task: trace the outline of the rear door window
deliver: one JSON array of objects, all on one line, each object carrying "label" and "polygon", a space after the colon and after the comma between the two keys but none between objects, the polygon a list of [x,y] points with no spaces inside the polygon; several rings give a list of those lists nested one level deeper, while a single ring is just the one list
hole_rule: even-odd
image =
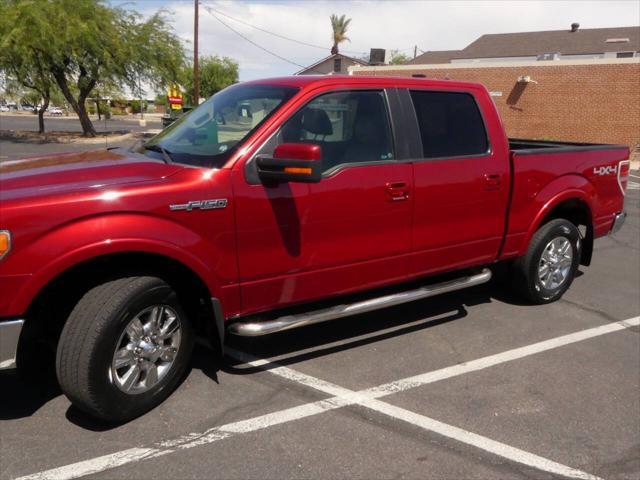
[{"label": "rear door window", "polygon": [[412,90],[411,95],[419,126],[423,149],[423,158],[435,158],[480,155],[487,153],[489,149],[488,137],[480,111],[473,96],[467,93]]}]

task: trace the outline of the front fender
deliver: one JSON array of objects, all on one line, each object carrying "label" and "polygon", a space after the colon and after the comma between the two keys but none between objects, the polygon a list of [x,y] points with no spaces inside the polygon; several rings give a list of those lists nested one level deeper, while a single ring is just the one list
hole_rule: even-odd
[{"label": "front fender", "polygon": [[85,218],[63,225],[48,232],[7,258],[12,263],[6,267],[19,265],[24,280],[3,310],[0,314],[8,316],[22,314],[41,289],[53,279],[73,266],[96,257],[117,253],[140,252],[162,255],[181,263],[198,275],[208,287],[213,297],[219,296],[221,287],[230,280],[221,277],[220,273],[225,271],[223,265],[226,253],[219,246],[225,242],[213,242],[187,227],[170,219],[143,213],[115,213]]}]

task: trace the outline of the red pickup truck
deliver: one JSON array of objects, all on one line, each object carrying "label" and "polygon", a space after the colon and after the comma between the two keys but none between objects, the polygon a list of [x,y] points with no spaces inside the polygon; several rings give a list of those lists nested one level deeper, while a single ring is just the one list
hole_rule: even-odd
[{"label": "red pickup truck", "polygon": [[509,262],[513,286],[533,304],[557,301],[569,287],[580,264],[590,264],[594,239],[617,230],[624,221],[623,203],[629,168],[627,146],[508,139],[487,89],[477,84],[409,78],[302,76],[241,83],[223,90],[140,147],[67,154],[3,162],[0,167],[0,368],[12,368],[47,347],[56,352],[56,372],[63,391],[79,408],[106,420],[123,421],[144,413],[167,397],[184,376],[196,334],[222,350],[226,334],[256,336],[343,317],[488,282],[493,264]]}]

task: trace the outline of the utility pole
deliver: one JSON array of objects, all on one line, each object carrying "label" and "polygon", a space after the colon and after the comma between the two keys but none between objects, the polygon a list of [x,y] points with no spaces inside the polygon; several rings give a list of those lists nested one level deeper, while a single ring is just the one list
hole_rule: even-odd
[{"label": "utility pole", "polygon": [[414,51],[413,58],[415,59],[417,56],[417,45],[414,46]]},{"label": "utility pole", "polygon": [[139,125],[142,126],[146,126],[146,120],[144,119],[143,108],[143,91],[141,85],[141,78],[142,77],[138,76],[138,85],[140,101],[140,116]]},{"label": "utility pole", "polygon": [[194,82],[194,102],[196,107],[199,104],[200,92],[199,71],[198,58],[198,35],[199,13],[199,0],[195,0],[194,28],[194,68],[193,72]]}]

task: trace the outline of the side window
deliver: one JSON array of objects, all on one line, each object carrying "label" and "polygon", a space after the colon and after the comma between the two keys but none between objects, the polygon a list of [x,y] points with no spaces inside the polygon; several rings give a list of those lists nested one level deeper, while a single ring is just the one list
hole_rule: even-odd
[{"label": "side window", "polygon": [[488,150],[488,144],[487,135],[479,109],[472,95],[466,93],[422,91],[411,91],[412,100],[416,112],[422,140],[424,158],[450,157],[485,154]]},{"label": "side window", "polygon": [[326,171],[340,164],[358,162],[386,161],[394,158],[391,130],[384,97],[382,91],[346,91],[326,94],[319,96],[306,105],[285,123],[280,130],[277,143],[313,143],[321,146],[322,151],[323,169]]}]

